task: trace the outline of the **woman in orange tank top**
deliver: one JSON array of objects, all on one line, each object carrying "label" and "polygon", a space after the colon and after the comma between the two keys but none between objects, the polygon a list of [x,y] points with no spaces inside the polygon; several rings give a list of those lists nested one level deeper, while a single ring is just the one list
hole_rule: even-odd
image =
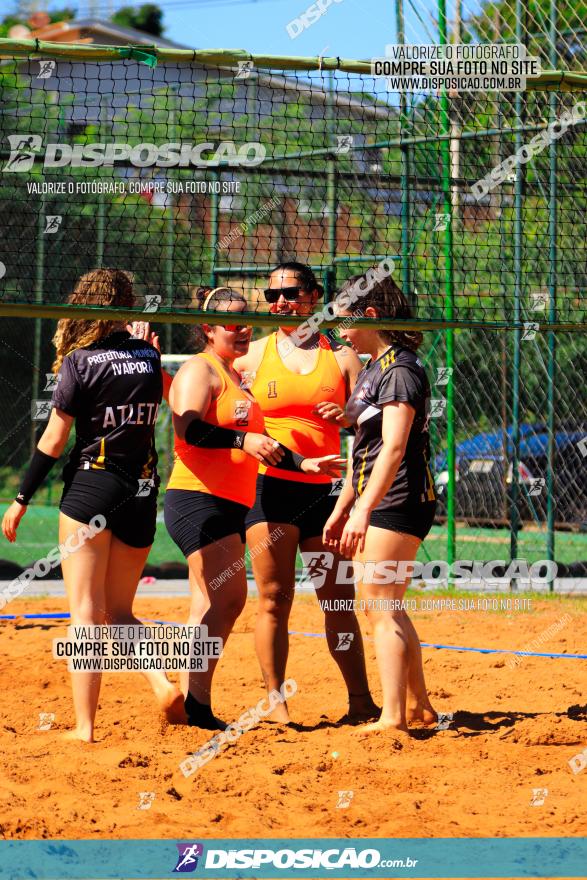
[{"label": "woman in orange tank top", "polygon": [[[296,583],[296,555],[299,548],[309,569],[313,560],[325,562],[324,581],[317,594],[325,617],[325,629],[329,649],[342,674],[348,693],[349,705],[345,720],[366,720],[379,714],[368,687],[360,628],[353,608],[354,586],[335,583],[339,557],[322,543],[322,530],[336,503],[336,486],[329,477],[268,466],[260,466],[255,502],[246,519],[248,546],[265,548],[252,556],[253,571],[259,591],[259,611],[256,624],[256,650],[268,691],[280,688],[285,678],[288,649],[288,624]],[[276,332],[252,343],[247,354],[236,360],[235,366],[252,391],[261,408],[269,434],[298,454],[316,456],[340,453],[339,428],[345,426],[344,408],[363,364],[351,349],[332,342],[314,329],[301,334],[297,327],[282,327]],[[300,263],[281,263],[272,273],[265,295],[273,315],[311,316],[323,291],[310,268]],[[290,721],[287,704],[278,704],[271,717],[282,722]],[[279,541],[272,541],[270,536],[278,525],[284,533]],[[346,646],[340,650],[342,637]]]},{"label": "woman in orange tank top", "polygon": [[[245,516],[255,498],[255,486],[259,462],[270,467],[286,466],[313,474],[338,474],[342,460],[334,455],[313,458],[296,454],[266,434],[262,412],[254,397],[243,386],[233,366],[234,360],[248,351],[252,328],[234,322],[247,306],[243,296],[227,288],[220,288],[205,294],[201,292],[199,305],[203,310],[228,312],[225,324],[203,325],[196,329],[196,343],[202,351],[183,365],[173,381],[169,395],[175,433],[174,465],[165,496],[164,514],[168,532],[187,558],[192,599],[188,624],[206,626],[208,636],[220,638],[224,645],[246,601],[247,585],[244,562]],[[210,729],[222,729],[223,725],[214,717],[211,707],[211,685],[217,659],[208,659],[208,669],[186,673],[182,680],[186,711],[190,725]]]}]

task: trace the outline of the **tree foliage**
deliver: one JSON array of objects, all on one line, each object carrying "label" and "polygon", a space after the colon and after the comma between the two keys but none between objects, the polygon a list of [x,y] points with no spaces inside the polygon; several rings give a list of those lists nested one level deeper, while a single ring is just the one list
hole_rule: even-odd
[{"label": "tree foliage", "polygon": [[121,7],[111,18],[112,22],[119,25],[137,30],[156,36],[162,36],[164,31],[163,20],[163,12],[160,7],[152,3],[149,3],[138,6],[129,6]]}]

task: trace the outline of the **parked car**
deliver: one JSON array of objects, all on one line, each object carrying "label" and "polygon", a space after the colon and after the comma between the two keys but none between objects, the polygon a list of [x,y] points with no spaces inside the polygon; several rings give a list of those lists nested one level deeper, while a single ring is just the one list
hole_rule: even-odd
[{"label": "parked car", "polygon": [[[490,522],[495,525],[509,521],[511,508],[512,466],[512,427],[509,426],[504,439],[504,431],[480,433],[458,445],[456,451],[456,514],[460,519]],[[555,436],[554,483],[555,521],[559,524],[587,530],[587,455],[582,454],[581,442],[587,438],[587,428],[578,431],[575,425],[573,430],[558,430]],[[519,478],[518,508],[522,521],[545,523],[547,511],[547,488],[548,432],[545,424],[520,424],[520,444],[518,468]],[[448,474],[446,452],[436,456],[436,483],[439,500],[439,516],[446,515]]]}]

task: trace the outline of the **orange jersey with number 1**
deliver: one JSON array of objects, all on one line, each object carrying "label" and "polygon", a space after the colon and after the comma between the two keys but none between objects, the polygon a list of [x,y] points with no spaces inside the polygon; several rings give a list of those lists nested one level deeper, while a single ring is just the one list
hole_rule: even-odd
[{"label": "orange jersey with number 1", "polygon": [[[339,427],[337,423],[326,421],[311,411],[317,404],[326,401],[335,403],[344,409],[346,401],[346,383],[335,356],[326,337],[321,335],[316,366],[310,373],[304,375],[295,373],[288,369],[277,350],[277,340],[275,332],[269,337],[261,363],[257,370],[251,389],[262,410],[267,433],[286,447],[306,457],[318,457],[340,453]],[[332,481],[328,475],[317,475],[268,467],[261,465],[258,473],[274,477],[301,482],[326,484]]]},{"label": "orange jersey with number 1", "polygon": [[[167,488],[189,490],[204,492],[251,507],[254,501],[258,461],[239,449],[207,448],[197,447],[175,437],[173,468]],[[219,396],[211,402],[203,420],[217,426],[239,431],[264,433],[264,422],[258,403],[242,390],[212,356],[206,353],[201,353],[196,356],[207,360],[220,376],[222,387]]]}]

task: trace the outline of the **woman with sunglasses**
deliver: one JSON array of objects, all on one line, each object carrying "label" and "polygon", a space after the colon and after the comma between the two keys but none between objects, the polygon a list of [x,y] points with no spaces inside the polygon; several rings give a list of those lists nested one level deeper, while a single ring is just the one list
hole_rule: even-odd
[{"label": "woman with sunglasses", "polygon": [[[434,483],[429,465],[430,455],[428,427],[430,388],[425,370],[416,353],[423,335],[414,331],[390,331],[351,326],[341,330],[341,335],[358,353],[370,355],[346,408],[346,415],[356,427],[352,467],[332,514],[324,528],[325,543],[357,561],[413,563],[420,544],[432,527],[436,506]],[[386,582],[375,575],[361,586],[372,628],[383,693],[383,708],[378,721],[361,729],[365,733],[391,728],[407,732],[409,722],[436,724],[437,715],[430,702],[425,684],[420,643],[415,629],[401,604],[410,578]],[[411,312],[405,297],[392,278],[388,277],[372,285],[361,298],[361,314],[372,319],[411,319]],[[355,285],[365,286],[365,276],[355,276],[343,284],[339,296],[349,293]],[[340,317],[354,314],[341,306]]]},{"label": "woman with sunglasses", "polygon": [[[262,412],[252,394],[244,388],[239,375],[234,368],[235,359],[246,354],[251,336],[251,327],[233,322],[246,308],[246,298],[229,288],[199,291],[198,304],[203,311],[226,312],[226,324],[200,325],[195,332],[197,354],[183,365],[173,380],[169,396],[175,434],[174,465],[165,496],[165,521],[168,531],[187,559],[192,599],[188,624],[207,626],[208,637],[220,637],[224,646],[246,601],[247,585],[244,562],[245,517],[254,500],[258,466],[287,467],[300,472],[336,476],[344,462],[336,454],[314,458],[294,454],[266,434]],[[211,709],[211,684],[218,660],[209,659],[207,671],[194,671],[184,677],[185,707],[190,725],[206,729],[223,729]]]},{"label": "woman with sunglasses", "polygon": [[[288,624],[295,590],[297,549],[316,557],[328,550],[322,543],[322,530],[337,501],[330,478],[325,474],[303,473],[286,467],[260,466],[255,502],[246,519],[248,545],[268,548],[253,558],[252,566],[260,597],[255,636],[257,653],[267,690],[279,689],[285,679],[288,650]],[[361,368],[359,357],[347,347],[330,343],[326,336],[315,332],[305,342],[298,342],[294,327],[281,327],[276,332],[252,343],[247,354],[236,360],[235,367],[249,384],[264,416],[269,434],[300,455],[317,456],[340,453],[339,427],[344,426],[344,407]],[[355,613],[352,609],[354,586],[335,583],[339,558],[336,554],[319,594],[325,617],[325,627],[329,651],[341,671],[348,693],[349,708],[342,720],[362,720],[377,716],[379,711],[371,698],[367,679],[361,633]],[[265,296],[274,316],[311,316],[323,291],[309,267],[293,261],[279,264],[271,274]],[[282,723],[290,721],[286,703],[275,708],[271,718]],[[349,650],[337,650],[342,633],[351,634]],[[277,525],[285,534],[278,542],[271,542],[270,535]]]}]

